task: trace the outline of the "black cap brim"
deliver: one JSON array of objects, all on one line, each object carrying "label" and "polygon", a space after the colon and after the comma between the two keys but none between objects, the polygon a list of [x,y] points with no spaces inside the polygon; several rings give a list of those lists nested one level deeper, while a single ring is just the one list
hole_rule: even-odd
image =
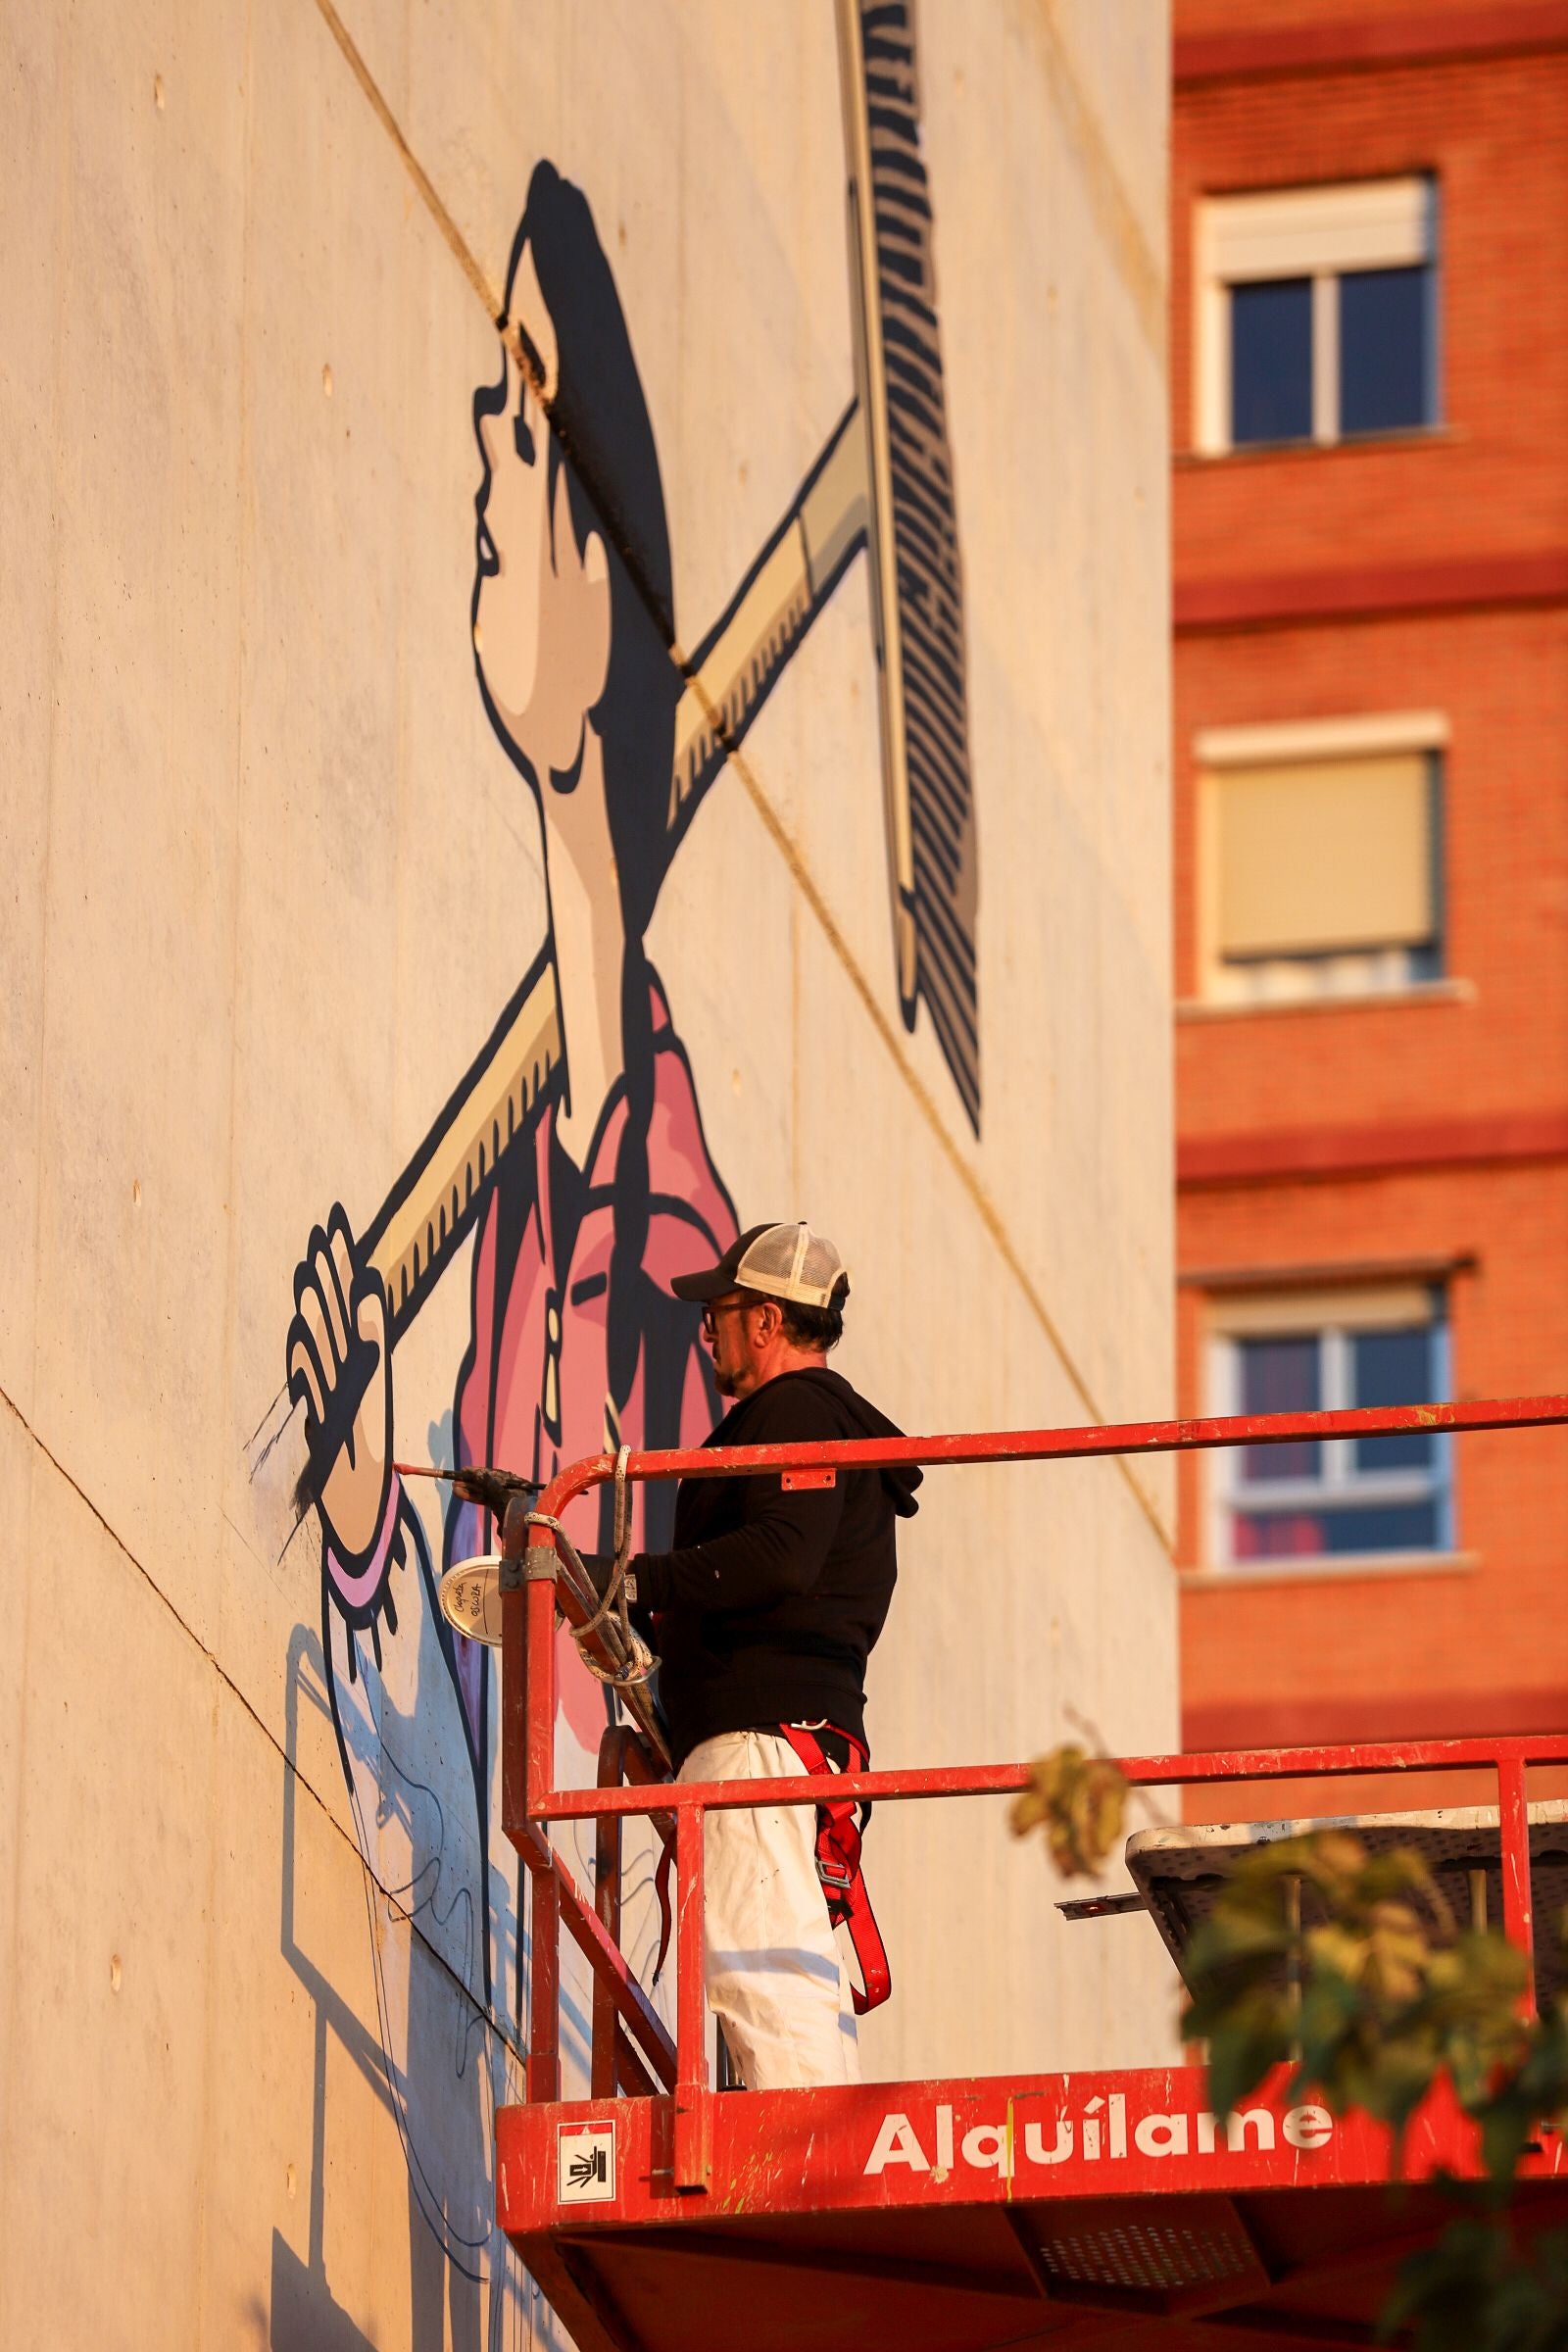
[{"label": "black cap brim", "polygon": [[737,1270],[746,1252],[760,1236],[770,1230],[770,1224],[765,1222],[750,1229],[738,1238],[711,1268],[670,1278],[670,1291],[681,1300],[706,1303],[724,1296],[737,1287]]}]

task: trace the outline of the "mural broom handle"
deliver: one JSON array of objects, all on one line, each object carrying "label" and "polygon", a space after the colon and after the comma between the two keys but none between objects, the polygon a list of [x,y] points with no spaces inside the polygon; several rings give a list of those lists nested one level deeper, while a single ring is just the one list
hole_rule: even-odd
[{"label": "mural broom handle", "polygon": [[[811,472],[697,657],[679,708],[669,808],[670,831],[682,833],[707,784],[739,741],[866,534],[866,437],[858,428],[859,406],[853,401],[829,437]],[[465,1231],[481,1185],[518,1133],[562,1053],[554,968],[547,959],[514,999],[396,1192],[379,1210],[362,1245],[386,1287],[390,1336],[396,1342]]]}]

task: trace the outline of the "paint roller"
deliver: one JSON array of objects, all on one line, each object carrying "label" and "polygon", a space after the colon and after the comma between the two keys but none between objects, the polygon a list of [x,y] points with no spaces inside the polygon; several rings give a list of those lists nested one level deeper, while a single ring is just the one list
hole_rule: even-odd
[{"label": "paint roller", "polygon": [[[977,895],[960,574],[932,258],[932,215],[921,139],[912,0],[836,0],[846,150],[856,393],[722,614],[690,659],[678,710],[667,820],[671,856],[712,780],[741,742],[857,554],[868,556],[879,698],[881,758],[897,982],[903,1021],[911,1031],[922,1000],[971,1123],[978,1130],[979,1075],[974,935]],[[385,1286],[389,1340],[395,1345],[473,1221],[486,1178],[521,1131],[563,1050],[554,971],[546,956],[527,975],[358,1248]],[[319,1490],[310,1463],[293,1483],[296,1511]],[[252,1446],[253,1472],[281,1430],[264,1425]]]}]

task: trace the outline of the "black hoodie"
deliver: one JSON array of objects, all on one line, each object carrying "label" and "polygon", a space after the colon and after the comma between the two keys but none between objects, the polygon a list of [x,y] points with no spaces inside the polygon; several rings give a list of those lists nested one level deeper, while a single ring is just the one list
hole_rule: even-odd
[{"label": "black hoodie", "polygon": [[[840,1473],[833,1487],[783,1492],[778,1475],[685,1480],[678,1491],[672,1550],[634,1558],[639,1615],[653,1615],[653,1643],[662,1659],[658,1689],[677,1769],[695,1745],[713,1735],[797,1721],[825,1722],[863,1740],[864,1666],[887,1616],[896,1579],[895,1519],[914,1515],[918,1468]],[[780,1375],[735,1405],[705,1442],[711,1446],[898,1436],[896,1427],[835,1372],[813,1368]]]}]

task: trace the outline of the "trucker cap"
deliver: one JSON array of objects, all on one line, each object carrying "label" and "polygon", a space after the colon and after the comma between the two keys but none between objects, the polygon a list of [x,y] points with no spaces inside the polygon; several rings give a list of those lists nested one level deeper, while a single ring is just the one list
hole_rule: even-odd
[{"label": "trucker cap", "polygon": [[740,1236],[711,1268],[673,1278],[670,1286],[675,1296],[685,1300],[711,1301],[739,1288],[795,1303],[821,1308],[842,1303],[850,1289],[850,1276],[834,1244],[816,1235],[803,1222],[759,1224]]}]

